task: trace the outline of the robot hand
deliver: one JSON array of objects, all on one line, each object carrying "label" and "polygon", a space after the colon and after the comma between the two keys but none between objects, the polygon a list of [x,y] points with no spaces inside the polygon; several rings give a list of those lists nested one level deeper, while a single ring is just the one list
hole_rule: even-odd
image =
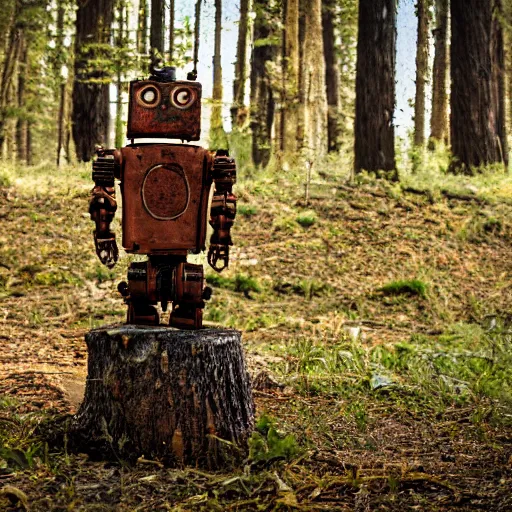
[{"label": "robot hand", "polygon": [[113,268],[118,260],[119,254],[114,232],[109,232],[98,234],[95,230],[94,235],[94,240],[95,244],[96,252],[101,262],[109,268]]},{"label": "robot hand", "polygon": [[[209,248],[208,255],[208,263],[215,271],[220,272],[226,268],[227,268],[229,260],[229,245],[211,244]],[[221,265],[218,265],[219,261],[221,262]]]}]

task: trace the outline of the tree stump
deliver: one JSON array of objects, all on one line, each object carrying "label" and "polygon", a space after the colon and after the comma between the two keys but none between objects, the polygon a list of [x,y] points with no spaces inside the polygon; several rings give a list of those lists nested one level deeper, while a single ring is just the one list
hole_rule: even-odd
[{"label": "tree stump", "polygon": [[70,448],[75,451],[84,451],[96,456],[129,459],[140,456],[159,459],[171,465],[190,464],[214,469],[231,462],[239,461],[247,452],[247,441],[253,427],[254,407],[249,376],[245,365],[240,331],[208,329],[194,331],[182,331],[171,328],[124,325],[91,330],[86,336],[88,351],[88,375],[84,400],[73,420],[69,437]]}]

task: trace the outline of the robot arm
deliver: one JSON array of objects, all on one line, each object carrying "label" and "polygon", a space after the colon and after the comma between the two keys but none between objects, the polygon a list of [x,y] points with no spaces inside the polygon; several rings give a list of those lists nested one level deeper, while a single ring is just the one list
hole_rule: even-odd
[{"label": "robot arm", "polygon": [[109,268],[112,268],[116,263],[119,255],[114,233],[110,229],[110,225],[114,217],[117,206],[115,198],[114,179],[114,171],[116,163],[114,154],[114,150],[105,150],[100,148],[96,151],[97,157],[93,164],[93,168],[92,177],[95,185],[93,189],[89,207],[89,213],[96,226],[94,233],[94,237],[96,252],[101,262]]},{"label": "robot arm", "polygon": [[229,260],[229,247],[232,243],[230,231],[236,215],[236,197],[232,192],[233,185],[236,181],[236,165],[234,159],[228,156],[228,152],[218,150],[214,159],[213,172],[213,179],[215,186],[211,207],[210,220],[210,224],[214,230],[210,240],[210,246],[208,254],[208,262],[213,269],[220,272],[228,266]]}]

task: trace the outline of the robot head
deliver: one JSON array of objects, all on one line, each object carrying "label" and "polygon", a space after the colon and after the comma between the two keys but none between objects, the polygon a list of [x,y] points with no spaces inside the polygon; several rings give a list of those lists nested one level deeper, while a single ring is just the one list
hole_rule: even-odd
[{"label": "robot head", "polygon": [[149,80],[134,81],[130,82],[130,92],[127,137],[131,139],[136,138],[149,138],[158,137],[180,139],[188,141],[199,141],[201,128],[201,99],[202,87],[200,83],[191,81],[175,81],[175,73],[173,68],[165,68],[161,70],[152,70],[155,76],[151,76]]}]

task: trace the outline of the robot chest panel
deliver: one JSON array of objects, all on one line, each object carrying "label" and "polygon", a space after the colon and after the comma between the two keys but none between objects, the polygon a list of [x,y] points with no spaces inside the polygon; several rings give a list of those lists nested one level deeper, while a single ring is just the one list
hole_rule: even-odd
[{"label": "robot chest panel", "polygon": [[206,227],[206,212],[210,186],[208,178],[209,161],[207,152],[201,147],[182,145],[155,144],[151,145],[130,146],[122,149],[123,168],[121,188],[123,199],[123,246],[127,251],[144,254],[188,250],[197,251],[203,249]]}]

